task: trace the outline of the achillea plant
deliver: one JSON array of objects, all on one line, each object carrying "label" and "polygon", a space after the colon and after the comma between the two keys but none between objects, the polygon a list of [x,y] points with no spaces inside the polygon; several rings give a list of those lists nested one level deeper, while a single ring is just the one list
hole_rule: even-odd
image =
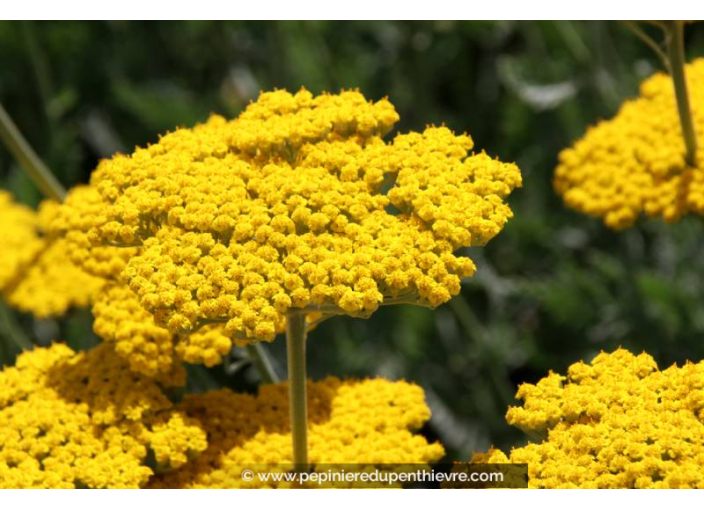
[{"label": "achillea plant", "polygon": [[[0,373],[0,488],[138,488],[146,483],[156,468],[163,469],[177,468],[186,463],[190,457],[206,449],[206,435],[195,420],[176,410],[166,395],[153,380],[130,372],[125,364],[112,352],[109,343],[85,353],[75,353],[61,343],[48,348],[37,348],[20,356],[15,367],[7,368]],[[149,451],[154,455],[156,466],[146,466]],[[183,369],[179,374],[174,374],[174,382],[183,382]]]},{"label": "achillea plant", "polygon": [[[76,353],[61,343],[48,348],[36,348],[19,356],[16,366],[0,371],[0,488],[195,488],[286,487],[292,484],[248,482],[240,477],[243,469],[256,465],[274,470],[292,469],[286,388],[285,384],[262,386],[256,396],[223,390],[185,396],[180,405],[173,404],[164,388],[183,385],[185,374],[182,367],[176,368],[169,379],[156,380],[131,372],[123,360],[113,354],[111,344],[105,343],[87,352]],[[441,446],[413,433],[431,416],[420,387],[404,382],[392,382],[381,379],[341,381],[332,377],[318,383],[309,383],[311,396],[311,461],[321,463],[380,465],[386,463],[427,463],[437,461],[445,454]]]},{"label": "achillea plant", "polygon": [[660,217],[669,222],[675,221],[689,213],[704,215],[704,155],[695,140],[704,138],[704,59],[698,59],[685,66],[683,59],[682,34],[682,22],[667,22],[663,27],[668,31],[669,55],[663,55],[671,74],[658,73],[641,83],[639,97],[625,102],[613,119],[598,123],[570,148],[563,150],[559,156],[559,164],[555,171],[554,186],[568,206],[589,215],[601,218],[609,228],[620,229],[630,227],[642,215]]},{"label": "achillea plant", "polygon": [[[658,73],[641,84],[639,98],[625,102],[615,117],[592,128],[572,147],[561,152],[554,182],[556,189],[568,206],[590,215],[602,218],[608,227],[619,229],[630,227],[641,214],[661,217],[667,221],[674,221],[689,213],[704,214],[704,156],[700,150],[697,154],[694,167],[686,164],[684,142],[681,133],[672,81],[667,74]],[[693,112],[704,111],[704,59],[698,59],[686,67]],[[704,138],[704,115],[694,115],[696,132]]]},{"label": "achillea plant", "polygon": [[89,195],[84,187],[69,194],[61,221],[68,235],[83,230],[95,245],[139,245],[139,254],[131,257],[122,275],[159,324],[176,333],[188,333],[209,322],[223,322],[228,337],[271,341],[285,326],[288,311],[367,316],[386,302],[411,302],[435,307],[459,292],[460,279],[473,274],[475,267],[469,259],[455,254],[458,248],[485,243],[500,231],[512,213],[503,200],[521,182],[518,168],[481,155],[468,155],[473,143],[468,136],[456,136],[446,128],[428,128],[425,132],[398,136],[391,144],[381,138],[399,118],[389,102],[368,103],[358,91],[314,97],[304,89],[294,95],[281,91],[265,93],[233,122],[214,116],[205,124],[167,134],[156,145],[102,162],[90,183],[103,199],[99,207],[92,195],[87,206],[79,197]]},{"label": "achillea plant", "polygon": [[[444,448],[412,433],[431,416],[419,387],[403,382],[325,380],[316,384],[305,380],[305,340],[308,331],[334,314],[367,317],[383,305],[405,303],[436,307],[460,292],[460,280],[473,274],[476,266],[460,249],[485,243],[499,233],[512,213],[504,199],[522,182],[518,168],[472,151],[472,139],[440,126],[383,140],[399,117],[389,101],[369,102],[356,90],[316,96],[303,89],[294,95],[284,91],[264,93],[233,121],[215,115],[203,124],[164,135],[156,144],[101,162],[87,186],[77,186],[67,196],[42,168],[31,172],[55,200],[44,202],[38,215],[0,194],[6,249],[0,284],[11,303],[40,315],[64,313],[69,306],[93,305],[94,330],[106,342],[91,351],[77,354],[61,344],[23,354],[16,367],[0,372],[0,473],[7,487],[236,487],[241,464],[289,464],[296,469],[314,463],[422,463],[440,460]],[[258,396],[239,395],[227,390],[186,396],[180,404],[173,404],[163,389],[184,386],[183,362],[216,365],[236,346],[268,341],[287,331],[289,383],[261,387]],[[30,164],[38,158],[25,158],[27,147],[5,115],[0,124],[20,159]],[[308,385],[310,389],[311,441],[308,456]],[[38,296],[52,287],[63,300]]]},{"label": "achillea plant", "polygon": [[523,407],[511,407],[506,415],[508,423],[519,427],[533,437],[542,439],[523,447],[514,448],[508,456],[497,450],[475,456],[473,461],[484,463],[528,463],[530,488],[704,488],[704,362],[659,370],[654,360],[647,353],[636,356],[621,348],[611,354],[601,353],[590,363],[576,363],[569,368],[567,376],[551,373],[535,385],[521,384],[516,397],[524,401]]},{"label": "achillea plant", "polygon": [[[460,280],[475,273],[474,263],[459,250],[485,243],[499,233],[512,213],[504,199],[522,182],[518,167],[470,151],[474,145],[468,135],[456,135],[444,127],[428,127],[424,132],[398,135],[390,143],[383,140],[399,117],[387,99],[372,103],[355,91],[316,96],[303,89],[294,95],[284,91],[264,93],[233,121],[216,116],[191,129],[179,129],[162,137],[157,144],[101,162],[89,185],[72,190],[49,228],[64,235],[76,251],[73,256],[87,271],[113,281],[95,301],[96,331],[116,346],[133,368],[150,375],[170,370],[169,358],[215,365],[234,343],[268,341],[286,330],[289,350],[289,382],[296,464],[306,464],[305,336],[309,328],[334,315],[368,316],[383,305],[405,303],[436,307],[460,292]],[[153,323],[139,311],[139,307],[153,316]]]}]

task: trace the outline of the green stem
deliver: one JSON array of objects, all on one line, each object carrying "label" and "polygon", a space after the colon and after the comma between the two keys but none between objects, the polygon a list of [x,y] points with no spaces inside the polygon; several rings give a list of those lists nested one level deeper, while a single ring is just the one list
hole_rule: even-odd
[{"label": "green stem", "polygon": [[685,73],[684,39],[683,34],[683,23],[680,21],[672,21],[667,25],[668,35],[668,40],[667,44],[668,54],[680,121],[686,149],[686,161],[689,166],[695,166],[696,160],[697,143],[691,111]]},{"label": "green stem", "polygon": [[2,105],[0,103],[0,137],[12,154],[19,162],[27,172],[29,176],[45,196],[60,202],[64,199],[66,192],[62,186],[51,172],[37,155],[20,132]]},{"label": "green stem", "polygon": [[301,471],[307,470],[308,464],[307,421],[306,357],[306,315],[299,311],[289,311],[286,318],[286,328],[288,372],[290,416],[293,448],[293,460],[296,470]]},{"label": "green stem", "polygon": [[668,72],[671,72],[669,58],[660,45],[643,30],[638,25],[635,21],[625,20],[621,22],[629,29],[643,42],[652,49],[661,60]]},{"label": "green stem", "polygon": [[14,343],[16,347],[22,351],[31,349],[33,345],[32,341],[28,338],[17,323],[13,313],[7,306],[4,301],[0,300],[0,336],[3,332]]},{"label": "green stem", "polygon": [[280,380],[275,370],[265,347],[259,343],[246,346],[251,360],[257,369],[263,381],[267,383],[278,383]]},{"label": "green stem", "polygon": [[48,64],[37,37],[37,32],[35,22],[31,21],[23,21],[22,25],[26,47],[28,51],[30,61],[36,80],[39,92],[44,108],[44,112],[49,122],[53,125],[55,116],[51,114],[50,103],[54,88]]}]

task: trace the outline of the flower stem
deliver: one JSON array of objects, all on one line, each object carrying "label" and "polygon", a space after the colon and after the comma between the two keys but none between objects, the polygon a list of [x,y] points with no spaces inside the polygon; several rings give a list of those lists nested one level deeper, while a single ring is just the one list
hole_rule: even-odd
[{"label": "flower stem", "polygon": [[680,21],[672,21],[667,24],[668,36],[667,47],[678,110],[686,151],[686,161],[689,166],[695,166],[696,161],[697,141],[693,123],[685,74],[684,40],[683,35],[683,23]]},{"label": "flower stem", "polygon": [[60,202],[64,199],[66,191],[38,156],[20,132],[2,105],[0,103],[0,137],[9,150],[22,166],[45,197],[53,199]]},{"label": "flower stem", "polygon": [[667,54],[663,50],[660,44],[659,44],[642,29],[638,25],[636,22],[628,20],[623,20],[622,23],[635,35],[655,52],[655,54],[659,57],[669,73],[671,72],[669,58]]},{"label": "flower stem", "polygon": [[0,299],[0,337],[7,336],[15,345],[19,350],[23,351],[31,349],[33,345],[32,341],[28,338],[17,323],[13,313],[7,306],[4,301]]},{"label": "flower stem", "polygon": [[293,449],[293,460],[296,470],[301,471],[307,470],[308,464],[307,423],[306,355],[306,314],[299,311],[289,311],[286,318],[286,328],[288,371],[289,395],[290,414]]},{"label": "flower stem", "polygon": [[264,346],[257,342],[256,344],[248,345],[247,348],[248,353],[252,362],[257,369],[263,381],[267,383],[278,383],[280,380],[274,368],[270,358]]}]

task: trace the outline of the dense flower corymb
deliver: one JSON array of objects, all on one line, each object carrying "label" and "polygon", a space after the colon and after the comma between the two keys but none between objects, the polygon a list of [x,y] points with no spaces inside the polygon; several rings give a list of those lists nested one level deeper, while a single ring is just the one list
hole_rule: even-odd
[{"label": "dense flower corymb", "polygon": [[[85,274],[96,277],[88,279],[92,283],[97,281],[97,288],[90,294],[93,299],[94,332],[105,341],[115,343],[115,352],[128,361],[132,370],[154,377],[162,377],[172,372],[174,367],[184,361],[212,366],[221,362],[223,356],[231,351],[233,341],[222,333],[222,325],[208,325],[189,334],[175,334],[155,324],[153,316],[141,307],[138,297],[123,282],[121,275],[129,259],[139,253],[139,247],[92,246],[88,238],[88,232],[95,222],[100,221],[103,202],[97,190],[89,186],[77,186],[71,190],[63,206],[44,213],[50,236],[58,237],[64,259],[71,262]],[[57,270],[65,271],[66,264],[57,264]],[[67,280],[59,275],[58,282]]]},{"label": "dense flower corymb", "polygon": [[[436,307],[460,291],[460,279],[474,274],[473,261],[456,252],[460,248],[484,243],[497,234],[512,214],[504,199],[522,182],[518,168],[481,154],[471,155],[472,139],[443,127],[428,127],[424,132],[400,135],[387,144],[382,138],[399,118],[389,101],[367,102],[361,94],[353,91],[315,96],[303,90],[293,95],[284,91],[264,93],[233,121],[214,116],[204,124],[166,134],[154,145],[102,162],[91,178],[91,187],[100,194],[101,206],[83,207],[68,200],[62,217],[83,215],[81,231],[96,246],[141,246],[122,273],[144,308],[154,314],[157,323],[175,333],[190,332],[209,322],[224,322],[226,336],[251,340],[270,340],[284,328],[286,314],[290,309],[367,316],[383,302],[412,302]],[[64,227],[69,232],[76,221],[67,221]]]},{"label": "dense flower corymb", "polygon": [[[439,460],[445,453],[438,443],[429,444],[423,436],[414,434],[430,416],[421,387],[401,381],[392,382],[381,379],[340,381],[334,377],[315,383],[309,383],[310,443],[310,462],[314,464],[364,464],[368,465],[429,463]],[[255,466],[272,472],[291,470],[290,429],[288,423],[288,401],[286,384],[262,386],[257,396],[233,393],[229,390],[219,390],[200,395],[187,395],[179,409],[203,424],[208,436],[208,449],[179,469],[154,477],[149,488],[188,488],[291,487],[291,482],[242,480],[242,470]]]},{"label": "dense flower corymb", "polygon": [[[17,365],[0,371],[0,488],[85,488],[195,487],[230,488],[261,485],[248,483],[239,477],[244,466],[255,464],[291,468],[291,457],[286,383],[260,387],[258,395],[237,394],[227,389],[185,396],[181,404],[174,405],[160,385],[150,378],[129,371],[125,362],[115,355],[112,344],[105,343],[87,352],[76,353],[61,343],[27,352],[18,357]],[[438,443],[429,444],[423,436],[412,433],[431,417],[421,388],[403,381],[393,382],[380,379],[348,381],[331,378],[310,384],[311,462],[348,464],[427,463],[439,460],[445,452]],[[169,382],[183,385],[184,372],[178,367]],[[271,482],[269,486],[283,487],[291,484]]]},{"label": "dense flower corymb", "polygon": [[[602,218],[607,226],[616,229],[630,227],[641,214],[674,221],[688,213],[704,214],[704,155],[701,149],[697,153],[695,167],[688,166],[685,161],[685,148],[679,120],[672,79],[667,74],[659,73],[642,82],[639,98],[624,103],[616,116],[593,127],[571,147],[561,152],[554,180],[555,187],[568,206],[589,215]],[[695,131],[699,139],[704,139],[704,58],[685,66]]]},{"label": "dense flower corymb", "polygon": [[520,427],[531,435],[546,437],[542,442],[513,449],[508,456],[497,450],[475,456],[474,462],[493,463],[527,463],[529,468],[529,487],[534,488],[704,488],[704,362],[659,370],[651,357],[646,354],[636,356],[621,348],[612,354],[601,353],[589,365],[581,362],[571,366],[566,377],[553,373],[536,384],[523,384],[516,397],[524,401],[524,406],[510,408],[507,415],[507,423]]},{"label": "dense flower corymb", "polygon": [[48,232],[49,219],[58,206],[55,202],[45,201],[42,205],[39,213],[15,202],[10,194],[0,190],[0,290],[9,304],[25,312],[30,312],[39,317],[44,317],[61,315],[72,307],[86,307],[102,284],[100,280],[82,271],[69,257],[70,249],[65,239]]},{"label": "dense flower corymb", "polygon": [[148,452],[152,452],[158,469],[178,468],[206,447],[206,437],[198,422],[173,409],[173,405],[153,380],[130,372],[124,362],[114,355],[109,344],[104,344],[86,353],[75,353],[65,345],[56,344],[49,348],[37,348],[20,356],[15,367],[7,368],[0,373],[0,488],[138,488],[144,485],[153,473],[153,468],[147,465]]}]

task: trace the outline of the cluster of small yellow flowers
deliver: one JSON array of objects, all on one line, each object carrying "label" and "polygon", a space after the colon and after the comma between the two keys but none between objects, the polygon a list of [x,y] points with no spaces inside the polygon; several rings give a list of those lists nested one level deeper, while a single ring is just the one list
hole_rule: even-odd
[{"label": "cluster of small yellow flowers", "polygon": [[223,329],[221,325],[206,325],[200,329],[191,333],[185,334],[180,334],[175,349],[175,351],[179,358],[189,363],[196,364],[203,364],[209,367],[222,363],[222,359],[231,351],[233,344],[243,348],[249,343],[239,340],[233,341],[231,338],[223,334]]},{"label": "cluster of small yellow flowers", "polygon": [[97,335],[107,342],[113,342],[116,354],[127,360],[133,371],[152,376],[171,371],[177,361],[174,351],[174,336],[166,330],[155,325],[152,316],[141,308],[135,295],[126,287],[116,284],[109,284],[97,295],[92,309],[94,317],[93,329]]},{"label": "cluster of small yellow flowers", "polygon": [[82,307],[88,306],[94,294],[102,285],[101,280],[85,273],[73,263],[69,256],[70,248],[65,240],[49,234],[47,230],[50,216],[59,208],[58,204],[48,201],[43,203],[39,214],[24,206],[14,203],[11,196],[5,192],[0,192],[0,230],[2,261],[0,268],[0,287],[7,302],[23,311],[30,312],[39,317],[44,317],[61,315],[73,306]]},{"label": "cluster of small yellow flowers", "polygon": [[93,246],[89,240],[88,233],[95,223],[100,221],[105,204],[97,190],[89,186],[77,186],[69,191],[62,206],[56,209],[46,222],[48,232],[52,235],[62,236],[65,240],[71,260],[88,274],[110,280],[118,279],[129,258],[137,253],[137,248],[105,246]]},{"label": "cluster of small yellow flowers", "polygon": [[27,267],[16,284],[6,291],[5,296],[9,304],[20,310],[32,313],[36,316],[42,318],[61,315],[73,307],[83,308],[89,306],[94,295],[103,286],[103,281],[86,273],[72,262],[68,254],[69,249],[64,239],[55,239],[45,243],[43,250],[33,263]]},{"label": "cluster of small yellow flowers", "polygon": [[[412,434],[431,416],[421,388],[405,382],[392,382],[381,379],[346,381],[329,378],[317,383],[309,382],[309,454],[311,464],[357,464],[378,465],[392,463],[427,463],[437,461],[445,454],[442,445],[430,444],[421,436]],[[261,386],[258,395],[235,394],[228,390],[219,390],[200,395],[186,395],[180,407],[186,414],[199,420],[208,434],[208,449],[179,469],[154,477],[148,486],[155,488],[189,488],[290,487],[292,482],[262,482],[255,478],[251,483],[241,478],[242,471],[253,466],[266,467],[270,471],[291,469],[291,442],[288,414],[287,388],[285,384]]]},{"label": "cluster of small yellow flowers", "polygon": [[398,136],[394,142],[394,149],[389,157],[398,172],[395,186],[390,190],[388,196],[392,204],[405,213],[412,212],[430,227],[437,238],[449,241],[454,249],[475,245],[483,245],[499,233],[512,212],[504,200],[513,189],[521,185],[521,176],[514,165],[507,165],[482,153],[466,159],[467,151],[472,148],[473,142],[469,136],[455,136],[445,128],[430,128],[422,134],[414,133]]},{"label": "cluster of small yellow flowers", "polygon": [[313,144],[328,139],[342,139],[350,137],[366,137],[382,136],[388,133],[399,118],[392,104],[386,99],[373,103],[367,101],[361,93],[354,91],[344,91],[337,95],[325,94],[315,97],[308,91],[303,89],[293,95],[283,90],[265,93],[234,121],[227,125],[224,149],[232,148],[243,154],[268,160],[274,155],[294,160],[298,149],[307,144]]},{"label": "cluster of small yellow flowers", "polygon": [[43,248],[43,243],[37,234],[37,218],[35,212],[22,205],[15,203],[11,195],[0,189],[0,290],[12,284],[20,270],[33,261],[37,254]]},{"label": "cluster of small yellow flowers", "polygon": [[496,449],[475,457],[473,461],[484,463],[528,463],[530,488],[704,488],[704,362],[676,366],[660,371],[652,358],[646,354],[635,356],[622,348],[610,354],[601,353],[589,365],[581,362],[571,366],[566,377],[552,373],[535,385],[523,384],[516,397],[524,401],[523,407],[509,408],[507,422],[522,428],[530,434],[545,437],[542,442],[513,449],[508,457]]},{"label": "cluster of small yellow flowers", "polygon": [[152,420],[150,429],[144,437],[148,440],[148,446],[154,453],[158,471],[162,472],[166,470],[179,468],[206,449],[207,445],[207,436],[198,420],[187,416],[181,412],[176,411],[167,413],[162,413]]},{"label": "cluster of small yellow flowers", "polygon": [[223,322],[226,336],[250,341],[271,340],[284,329],[289,309],[368,316],[383,303],[411,302],[435,307],[460,292],[460,280],[474,273],[473,261],[456,253],[459,248],[485,243],[501,230],[512,213],[503,200],[522,182],[518,167],[493,160],[484,154],[470,155],[472,140],[442,127],[428,127],[424,132],[398,136],[388,144],[381,139],[399,118],[388,100],[371,103],[355,90],[316,97],[303,89],[294,95],[284,91],[264,93],[233,121],[214,116],[202,125],[169,133],[156,144],[102,162],[91,178],[90,206],[66,203],[64,230],[79,229],[82,241],[105,247],[140,245],[139,252],[131,256],[122,274],[144,308],[154,315],[156,323],[178,334],[193,332],[203,324]]},{"label": "cluster of small yellow flowers", "polygon": [[[685,148],[679,120],[672,79],[667,74],[659,73],[641,83],[639,98],[624,103],[616,116],[589,129],[584,137],[560,154],[554,180],[555,188],[569,207],[592,216],[602,218],[607,226],[616,229],[628,228],[642,214],[662,218],[669,222],[677,220],[686,213],[704,214],[704,153],[699,148],[694,168],[685,163]],[[694,128],[699,139],[704,139],[704,59],[698,59],[686,66],[686,71]]]},{"label": "cluster of small yellow flowers", "polygon": [[159,469],[178,468],[207,447],[206,437],[198,422],[175,410],[160,388],[150,379],[131,373],[107,343],[87,352],[77,354],[63,344],[56,344],[49,348],[37,348],[20,356],[15,367],[7,368],[0,373],[0,488],[137,488],[144,486],[154,471],[147,464],[148,454],[152,450]]},{"label": "cluster of small yellow flowers", "polygon": [[222,362],[222,358],[231,351],[233,343],[230,338],[222,334],[222,327],[217,325],[208,325],[190,334],[175,335],[155,324],[153,316],[144,310],[140,305],[136,295],[125,285],[108,283],[97,295],[93,307],[95,333],[105,341],[114,343],[116,353],[128,361],[132,370],[152,377],[171,373],[174,367],[184,361],[191,363],[213,366]]},{"label": "cluster of small yellow flowers", "polygon": [[87,273],[101,279],[94,279],[98,288],[93,297],[94,331],[105,341],[114,342],[116,353],[128,361],[132,370],[154,377],[161,377],[172,372],[174,365],[184,361],[212,366],[221,362],[223,356],[230,352],[233,342],[221,333],[222,327],[214,325],[206,326],[190,334],[175,335],[156,325],[153,316],[142,308],[136,295],[127,287],[119,283],[121,274],[129,258],[137,254],[139,249],[135,247],[93,246],[88,239],[88,232],[100,215],[105,205],[98,191],[89,186],[78,186],[70,191],[63,206],[47,215],[47,228],[53,235],[62,236],[60,240],[71,260]]}]

